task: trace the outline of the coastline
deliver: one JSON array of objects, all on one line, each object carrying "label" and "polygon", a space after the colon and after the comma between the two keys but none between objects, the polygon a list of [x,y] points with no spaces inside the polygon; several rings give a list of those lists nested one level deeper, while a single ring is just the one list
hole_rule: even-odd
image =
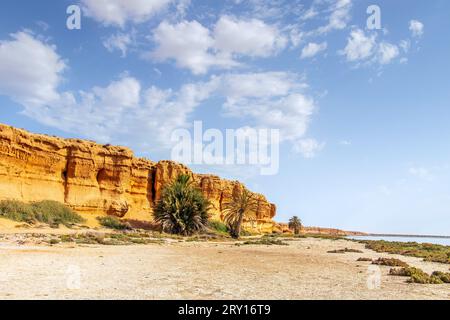
[{"label": "coastline", "polygon": [[411,243],[430,244],[446,246],[450,246],[450,237],[442,236],[426,236],[396,235],[380,235],[374,234],[376,235],[370,234],[372,235],[358,236],[346,236],[347,239],[355,240],[360,241],[373,241],[378,242],[382,241],[390,243]]},{"label": "coastline", "polygon": [[450,236],[434,235],[419,235],[399,234],[384,234],[370,233],[366,235],[368,236],[377,237],[381,237],[404,238],[427,238],[446,239],[450,239]]}]

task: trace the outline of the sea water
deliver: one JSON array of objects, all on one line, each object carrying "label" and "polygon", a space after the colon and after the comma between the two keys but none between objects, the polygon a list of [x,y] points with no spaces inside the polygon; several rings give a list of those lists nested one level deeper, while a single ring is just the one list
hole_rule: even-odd
[{"label": "sea water", "polygon": [[426,237],[418,237],[396,236],[350,236],[346,238],[357,240],[369,240],[378,241],[382,240],[392,242],[408,242],[427,243],[443,245],[450,246],[450,238],[444,238],[432,237],[434,238]]}]

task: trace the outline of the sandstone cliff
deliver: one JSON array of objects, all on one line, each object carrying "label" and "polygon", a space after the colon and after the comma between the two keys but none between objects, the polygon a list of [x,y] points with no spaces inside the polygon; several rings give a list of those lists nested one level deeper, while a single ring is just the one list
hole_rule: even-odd
[{"label": "sandstone cliff", "polygon": [[[42,135],[32,134],[26,131],[0,124],[0,200],[15,199],[27,202],[43,200],[55,200],[66,204],[81,213],[96,215],[111,215],[128,219],[151,221],[153,208],[161,193],[163,187],[181,173],[189,174],[212,204],[212,214],[214,219],[222,219],[222,204],[236,192],[243,188],[241,182],[224,180],[216,176],[196,174],[184,165],[169,161],[154,162],[134,157],[132,151],[123,147],[96,144],[90,141],[71,139],[64,139]],[[276,206],[270,203],[261,195],[256,195],[258,199],[257,221],[246,226],[265,232],[271,232],[274,225],[273,218],[276,213]]]}]

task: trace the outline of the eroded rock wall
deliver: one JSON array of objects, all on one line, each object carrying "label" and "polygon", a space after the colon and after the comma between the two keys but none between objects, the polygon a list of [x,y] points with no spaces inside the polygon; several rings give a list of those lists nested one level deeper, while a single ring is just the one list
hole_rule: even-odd
[{"label": "eroded rock wall", "polygon": [[[0,200],[15,199],[27,202],[43,200],[55,200],[66,204],[78,212],[96,215],[113,215],[122,218],[151,221],[153,207],[160,196],[163,188],[181,173],[188,174],[211,202],[213,219],[223,219],[222,208],[223,204],[244,187],[240,182],[224,180],[216,176],[196,174],[184,165],[169,161],[154,162],[134,157],[132,151],[127,148],[107,145],[100,145],[90,141],[71,139],[64,139],[42,135],[32,134],[26,131],[0,124]],[[276,207],[267,201],[263,195],[256,194],[258,200],[257,221],[246,225],[262,232],[271,232],[274,225],[273,218],[276,213]]]}]

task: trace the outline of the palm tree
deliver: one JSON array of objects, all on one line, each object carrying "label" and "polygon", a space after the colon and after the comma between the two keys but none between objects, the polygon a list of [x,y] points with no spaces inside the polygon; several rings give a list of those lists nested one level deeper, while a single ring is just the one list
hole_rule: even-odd
[{"label": "palm tree", "polygon": [[253,194],[244,188],[243,190],[233,196],[230,201],[223,204],[224,221],[227,225],[230,231],[231,237],[238,239],[240,236],[244,219],[251,219],[255,218],[258,204],[257,200]]},{"label": "palm tree", "polygon": [[299,234],[302,227],[302,223],[301,219],[299,219],[296,215],[289,220],[289,225],[288,223],[289,228],[294,230],[295,235],[297,235]]},{"label": "palm tree", "polygon": [[182,174],[172,183],[164,188],[161,195],[161,198],[158,202],[154,211],[155,221],[161,225],[163,231],[174,234],[188,235],[205,230],[208,223],[209,216],[208,212],[210,206],[209,202],[198,189],[193,186],[188,175]]}]

